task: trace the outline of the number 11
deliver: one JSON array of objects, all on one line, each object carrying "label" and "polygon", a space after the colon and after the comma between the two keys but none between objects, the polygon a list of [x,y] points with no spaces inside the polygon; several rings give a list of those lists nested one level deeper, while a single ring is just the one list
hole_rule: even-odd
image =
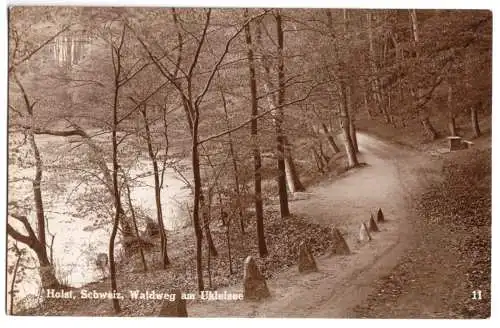
[{"label": "number 11", "polygon": [[482,299],[482,295],[481,290],[474,290],[472,293],[472,299],[475,300],[480,300]]}]

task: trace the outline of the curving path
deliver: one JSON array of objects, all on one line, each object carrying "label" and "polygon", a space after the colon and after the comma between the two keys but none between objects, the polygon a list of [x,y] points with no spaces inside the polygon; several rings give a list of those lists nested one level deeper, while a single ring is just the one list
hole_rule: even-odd
[{"label": "curving path", "polygon": [[[368,164],[349,171],[333,181],[310,188],[306,193],[290,203],[292,212],[302,215],[317,223],[338,227],[344,235],[353,254],[345,256],[324,256],[317,259],[319,272],[305,275],[299,275],[296,267],[286,270],[268,282],[272,297],[261,302],[225,302],[221,301],[199,302],[190,306],[188,310],[190,316],[209,317],[233,316],[242,317],[310,317],[347,318],[355,306],[363,302],[373,290],[373,282],[391,270],[414,241],[412,226],[413,221],[418,219],[410,211],[413,198],[429,183],[440,178],[441,162],[438,158],[380,140],[367,134],[359,133],[360,161]],[[356,241],[361,222],[369,220],[370,212],[375,213],[380,206],[383,210],[388,221],[379,226],[381,231],[372,235],[373,241],[361,244]],[[240,292],[243,286],[233,286],[224,290]]]}]

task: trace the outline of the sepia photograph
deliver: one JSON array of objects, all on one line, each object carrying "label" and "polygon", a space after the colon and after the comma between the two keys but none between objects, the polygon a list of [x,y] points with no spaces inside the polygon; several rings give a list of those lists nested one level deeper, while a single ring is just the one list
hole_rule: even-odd
[{"label": "sepia photograph", "polygon": [[6,55],[6,152],[5,271],[5,315],[18,316],[384,319],[487,319],[491,318],[492,214],[492,79],[493,10],[481,9],[359,8],[287,8],[268,4],[272,7],[229,7],[33,5],[11,5],[7,8]]}]

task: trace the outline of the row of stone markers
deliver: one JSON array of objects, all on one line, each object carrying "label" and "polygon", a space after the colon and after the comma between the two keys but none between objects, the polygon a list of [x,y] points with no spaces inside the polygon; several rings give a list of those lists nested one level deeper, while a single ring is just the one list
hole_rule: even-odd
[{"label": "row of stone markers", "polygon": [[[298,265],[298,269],[300,273],[316,272],[318,269],[313,255],[308,245],[305,241],[302,241],[299,247]],[[380,207],[377,213],[377,219],[376,221],[371,213],[368,225],[364,222],[360,225],[359,238],[359,242],[372,241],[371,232],[378,232],[380,231],[377,224],[385,221],[384,215]],[[331,248],[331,255],[346,255],[350,254],[350,250],[343,236],[337,228],[333,228],[332,232],[333,238],[333,244]]]},{"label": "row of stone markers", "polygon": [[[243,296],[244,300],[260,300],[271,296],[265,279],[252,256],[248,256],[244,261]],[[306,241],[302,241],[299,246],[298,263],[298,271],[301,273],[306,273],[319,271],[314,257]],[[176,293],[175,301],[165,301],[160,312],[159,316],[176,317],[187,317],[186,301],[181,298],[181,294],[177,289]],[[377,213],[377,220],[375,220],[372,213],[367,225],[364,221],[361,225],[359,233],[359,242],[372,241],[371,233],[380,231],[377,223],[385,222],[384,215],[380,207]],[[332,228],[333,241],[331,251],[331,255],[349,255],[351,252],[343,236],[337,228]]]}]

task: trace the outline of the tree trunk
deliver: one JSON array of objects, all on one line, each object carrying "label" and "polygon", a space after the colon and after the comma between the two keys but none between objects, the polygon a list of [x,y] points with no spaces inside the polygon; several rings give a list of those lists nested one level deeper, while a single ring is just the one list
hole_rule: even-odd
[{"label": "tree trunk", "polygon": [[368,38],[369,44],[370,64],[372,76],[372,90],[376,105],[379,112],[383,114],[385,119],[386,123],[389,123],[389,118],[387,112],[383,106],[380,88],[380,82],[378,76],[378,70],[375,51],[373,42],[372,21],[372,16],[371,11],[367,13]]},{"label": "tree trunk", "polygon": [[[254,200],[257,225],[257,234],[258,240],[259,254],[262,258],[268,255],[264,232],[263,213],[263,206],[261,180],[261,157],[258,138],[258,122],[255,118],[258,114],[258,107],[257,90],[255,66],[253,51],[253,47],[251,35],[250,24],[245,25],[245,37],[246,41],[249,70],[249,79],[251,95],[251,114],[254,118],[251,122],[251,131],[252,147],[254,166]],[[245,8],[245,18],[248,18],[248,10]]]},{"label": "tree trunk", "polygon": [[17,257],[12,274],[12,278],[11,283],[9,295],[9,313],[7,314],[14,315],[14,300],[16,293],[17,293],[15,289],[18,270],[19,268],[19,264],[22,258],[22,255],[18,250],[16,245],[15,248],[17,252]]},{"label": "tree trunk", "polygon": [[[91,138],[86,131],[85,131],[77,124],[71,121],[72,130],[65,130],[61,131],[57,130],[39,129],[34,130],[34,134],[41,135],[64,136],[80,136],[85,144],[89,147],[93,154],[92,160],[101,172],[103,176],[103,182],[112,199],[114,197],[112,175],[107,165],[106,160],[103,155],[105,151],[97,145]],[[133,236],[132,228],[124,212],[123,211],[120,215],[121,234],[124,239]]]},{"label": "tree trunk", "polygon": [[167,238],[163,218],[162,212],[160,183],[158,163],[156,155],[153,149],[152,140],[149,124],[147,116],[147,111],[146,104],[144,104],[141,113],[143,117],[145,129],[148,152],[153,168],[154,177],[155,199],[158,227],[159,225],[160,234],[161,254],[163,269],[166,269],[170,262],[168,255],[167,248]]},{"label": "tree trunk", "polygon": [[[108,254],[110,270],[111,290],[113,292],[118,292],[116,276],[116,270],[114,253],[115,243],[115,239],[118,231],[118,227],[121,220],[125,220],[121,216],[125,214],[121,203],[120,184],[118,176],[119,169],[118,154],[118,148],[117,131],[119,123],[118,117],[119,99],[121,73],[122,68],[121,63],[121,47],[117,48],[111,47],[114,72],[114,95],[112,111],[113,112],[112,131],[112,168],[113,196],[115,211],[111,235],[109,241],[109,254]],[[121,307],[117,298],[113,298],[112,301],[114,310],[117,314],[121,312]],[[123,32],[121,41],[123,42],[125,27],[123,25]]]},{"label": "tree trunk", "polygon": [[285,135],[285,143],[286,147],[285,152],[285,168],[288,190],[293,193],[296,192],[301,192],[305,191],[305,188],[301,182],[291,153],[290,145]]},{"label": "tree trunk", "polygon": [[415,9],[409,9],[412,27],[412,31],[414,39],[415,54],[418,59],[419,56],[419,48],[418,50],[419,44],[419,38],[418,27],[416,11]]},{"label": "tree trunk", "polygon": [[[35,172],[36,170],[35,178],[32,183],[33,190],[36,214],[37,230],[37,236],[39,241],[41,245],[46,245],[46,234],[45,219],[43,201],[42,193],[41,189],[42,173],[42,162],[40,154],[33,134],[30,132],[29,139],[34,153],[35,161]],[[46,254],[43,256],[47,256]]]},{"label": "tree trunk", "polygon": [[233,259],[231,255],[231,219],[227,218],[226,219],[226,233],[227,253],[227,259],[229,262],[229,274],[233,274]]},{"label": "tree trunk", "polygon": [[[133,223],[136,236],[136,237],[140,237],[140,236],[137,224],[137,219],[135,213],[134,207],[132,201],[130,188],[129,183],[127,180],[125,184],[127,191],[127,197],[132,219],[132,223]],[[146,261],[143,248],[141,246],[139,250],[140,253],[141,261],[143,265],[144,272],[147,272],[148,270]]]},{"label": "tree trunk", "polygon": [[157,221],[159,225],[160,234],[161,254],[163,269],[166,269],[170,262],[168,255],[167,248],[167,240],[166,231],[163,220],[160,190],[159,171],[157,162],[156,157],[153,162],[153,166],[155,189],[155,200],[157,212]]},{"label": "tree trunk", "polygon": [[324,163],[315,147],[312,147],[311,151],[312,151],[313,156],[315,159],[316,164],[319,172],[321,173],[325,173],[324,167],[325,167]]},{"label": "tree trunk", "polygon": [[345,83],[341,83],[341,90],[342,102],[340,108],[341,108],[340,119],[340,126],[342,130],[344,138],[344,144],[348,161],[349,168],[355,167],[359,165],[355,150],[351,138],[350,126],[350,122],[349,115],[347,106],[347,95]]},{"label": "tree trunk", "polygon": [[208,253],[207,260],[207,267],[208,281],[208,285],[210,291],[212,288],[212,281],[211,262],[211,258],[212,256],[211,247],[208,237],[207,239],[207,249]]},{"label": "tree trunk", "polygon": [[449,113],[448,127],[450,135],[451,136],[455,136],[457,135],[456,130],[456,124],[454,115],[451,113]]},{"label": "tree trunk", "polygon": [[211,202],[211,196],[209,193],[208,198],[208,205],[205,201],[203,196],[200,196],[200,203],[201,213],[203,221],[203,228],[207,242],[210,252],[210,254],[216,257],[218,256],[218,252],[217,251],[212,237],[210,228],[211,216],[210,210]]},{"label": "tree trunk", "polygon": [[323,130],[327,137],[328,142],[334,154],[335,154],[341,151],[340,150],[335,141],[333,137],[327,127],[325,123],[321,123],[322,127]]},{"label": "tree trunk", "polygon": [[[121,205],[118,183],[118,177],[117,173],[118,169],[117,150],[118,146],[116,135],[117,115],[116,116],[117,106],[115,106],[114,111],[114,125],[112,133],[113,159],[113,182],[114,192],[115,214],[114,216],[112,230],[109,241],[109,247],[108,254],[110,270],[111,290],[113,292],[117,292],[116,271],[114,254],[115,240],[117,233],[120,220],[120,215],[123,211]],[[112,302],[115,313],[120,313],[121,309],[119,303],[119,299],[113,298]],[[115,101],[117,98],[115,96]]]},{"label": "tree trunk", "polygon": [[58,287],[59,283],[55,275],[53,264],[49,260],[46,248],[46,231],[43,198],[41,189],[42,173],[42,162],[40,154],[33,132],[29,132],[29,139],[35,158],[35,178],[32,183],[33,189],[36,215],[37,229],[37,246],[35,251],[40,265],[39,270],[42,286],[44,289]]},{"label": "tree trunk", "polygon": [[[284,134],[282,127],[284,116],[283,108],[281,107],[272,111],[273,119],[275,127],[276,138],[277,176],[278,191],[280,206],[280,212],[282,218],[290,216],[290,213],[288,203],[288,198],[286,177],[285,154],[285,143]],[[283,43],[283,33],[281,23],[281,17],[278,10],[275,17],[278,31],[278,58],[279,62],[278,67],[278,85],[279,89],[278,96],[278,106],[284,102],[284,64],[282,55]],[[266,77],[264,80],[264,86],[270,108],[277,108],[270,93],[272,89],[270,85],[271,81],[270,70],[270,64],[266,55],[263,53],[262,58],[263,65],[266,73]],[[257,34],[257,38],[262,47],[260,27]]]},{"label": "tree trunk", "polygon": [[[395,63],[396,67],[400,67],[403,60],[402,50],[394,34],[390,32],[390,37],[393,43],[395,54]],[[401,78],[397,77],[397,88],[396,92],[397,104],[399,107],[403,106],[404,92],[403,88],[403,84]],[[405,119],[405,115],[404,111],[400,109],[396,110],[397,116],[400,122],[402,127],[406,127]],[[392,108],[391,111],[392,113]]]},{"label": "tree trunk", "polygon": [[357,140],[356,129],[354,122],[354,117],[353,119],[354,114],[352,104],[351,93],[351,89],[348,85],[345,88],[346,96],[345,94],[346,100],[346,104],[347,106],[346,111],[348,115],[349,121],[349,133],[351,141],[353,148],[356,153],[359,152]]},{"label": "tree trunk", "polygon": [[42,288],[45,290],[49,289],[53,289],[61,287],[61,285],[58,281],[55,275],[55,273],[54,266],[49,264],[44,266],[41,265],[38,269],[40,275]]},{"label": "tree trunk", "polygon": [[452,87],[449,83],[448,88],[448,97],[447,101],[448,109],[448,125],[450,136],[455,136],[457,135],[456,130],[456,126],[455,117],[453,109],[452,96]]},{"label": "tree trunk", "polygon": [[478,118],[477,108],[475,106],[471,106],[470,110],[471,116],[471,126],[474,138],[477,138],[481,136],[481,132],[479,127]]},{"label": "tree trunk", "polygon": [[282,217],[286,217],[290,216],[290,213],[288,203],[287,183],[286,178],[286,169],[284,149],[285,147],[284,145],[283,134],[281,126],[282,119],[278,116],[279,117],[275,117],[276,125],[276,129],[277,139],[276,137],[277,145],[277,157],[278,155],[277,163],[278,177],[277,177],[279,197],[280,201],[280,211]]},{"label": "tree trunk", "polygon": [[[414,43],[413,45],[416,59],[418,60],[420,57],[420,47],[418,26],[416,10],[414,9],[409,10]],[[423,116],[425,116],[421,120],[422,125],[427,136],[429,136],[431,140],[435,140],[438,136],[437,132],[432,125],[429,118],[428,114],[424,113]],[[421,98],[422,90],[419,85],[417,88],[417,100]],[[419,109],[422,111],[425,109]]]},{"label": "tree trunk", "polygon": [[387,110],[389,118],[390,124],[395,128],[397,128],[397,123],[395,117],[396,116],[392,108],[392,93],[393,92],[389,91],[385,94],[387,94],[387,98],[386,96],[387,102]]},{"label": "tree trunk", "polygon": [[369,118],[372,119],[372,114],[369,108],[367,94],[366,89],[363,94],[364,100],[364,106]]},{"label": "tree trunk", "polygon": [[[232,161],[235,185],[235,188],[234,188],[236,196],[240,226],[241,233],[243,234],[245,233],[245,229],[243,217],[244,217],[243,212],[241,201],[240,184],[239,176],[238,159],[234,147],[232,135],[231,133],[228,133],[229,149]],[[224,109],[226,125],[227,129],[230,129],[228,113],[226,100],[222,89],[220,91]]]},{"label": "tree trunk", "polygon": [[[35,160],[35,177],[32,183],[34,198],[36,215],[38,247],[37,247],[36,251],[40,266],[39,270],[42,286],[44,289],[60,286],[55,275],[53,264],[49,260],[46,247],[46,233],[45,218],[41,186],[43,167],[41,156],[32,130],[30,130],[28,138],[32,148]],[[32,112],[30,112],[32,123],[30,124],[34,125]]]},{"label": "tree trunk", "polygon": [[324,166],[327,167],[330,160],[330,157],[329,157],[325,154],[323,150],[322,144],[323,143],[319,142],[319,153],[320,157],[323,162]]},{"label": "tree trunk", "polygon": [[425,132],[429,137],[432,140],[436,140],[438,136],[438,135],[431,122],[430,121],[429,117],[427,117],[423,119],[422,118],[421,122]]},{"label": "tree trunk", "polygon": [[[193,224],[195,232],[196,242],[196,253],[197,275],[197,279],[198,291],[200,292],[204,290],[202,259],[202,231],[199,216],[199,210],[201,190],[201,181],[200,162],[198,144],[198,126],[197,117],[196,118],[192,125],[192,159],[194,187],[194,193],[193,216]],[[195,113],[193,113],[197,116],[199,116]]]},{"label": "tree trunk", "polygon": [[349,129],[351,141],[352,142],[354,151],[358,154],[359,150],[357,138],[357,133],[356,126],[353,119],[351,117],[349,120]]},{"label": "tree trunk", "polygon": [[288,190],[292,193],[305,191],[305,189],[299,179],[295,165],[292,156],[288,154],[286,155],[285,156],[285,168]]},{"label": "tree trunk", "polygon": [[25,89],[20,81],[14,72],[14,80],[21,91],[30,121],[30,125],[28,128],[28,141],[31,147],[35,161],[35,176],[32,182],[32,186],[35,206],[36,220],[36,235],[26,216],[21,216],[9,213],[13,217],[22,222],[28,233],[27,237],[16,230],[7,222],[7,233],[16,240],[28,246],[36,253],[39,264],[39,270],[42,287],[45,289],[50,288],[56,288],[60,286],[55,274],[53,265],[50,261],[47,254],[46,231],[45,216],[41,186],[43,171],[43,164],[39,150],[34,135],[35,126],[33,108],[36,103],[31,103]]},{"label": "tree trunk", "polygon": [[[285,153],[286,141],[282,125],[284,122],[284,110],[280,106],[276,113],[275,118],[276,134],[278,161],[278,178],[279,192],[281,216],[286,217],[290,216],[290,213],[288,203],[288,196],[286,188],[286,174]],[[284,45],[284,36],[282,26],[282,20],[279,8],[275,16],[277,29],[278,47],[278,106],[284,105],[285,89],[285,77],[283,53]]]}]

